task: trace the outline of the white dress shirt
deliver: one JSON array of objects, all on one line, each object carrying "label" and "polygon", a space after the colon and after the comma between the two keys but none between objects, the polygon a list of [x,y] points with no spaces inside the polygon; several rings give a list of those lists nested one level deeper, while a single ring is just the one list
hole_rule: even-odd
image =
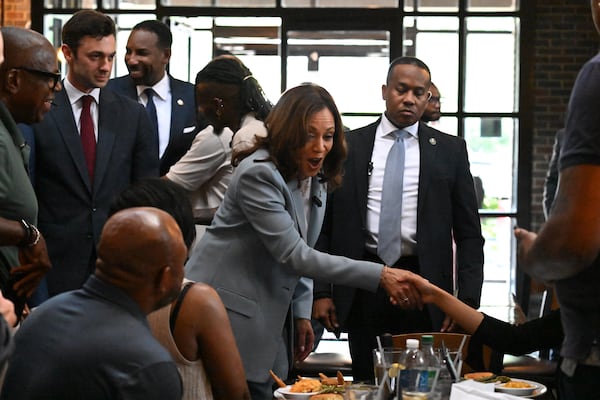
[{"label": "white dress shirt", "polygon": [[94,132],[97,143],[98,139],[98,109],[100,89],[99,88],[95,88],[88,93],[84,93],[71,84],[68,78],[64,78],[63,84],[70,103],[77,128],[79,133],[81,134],[81,124],[80,119],[83,105],[81,100],[82,96],[89,95],[93,97],[95,101],[90,104],[90,111],[94,126]]},{"label": "white dress shirt", "polygon": [[[416,255],[417,208],[419,179],[420,157],[418,138],[418,122],[402,129],[410,134],[404,139],[405,153],[405,161],[402,200],[402,256]],[[390,122],[384,114],[376,131],[374,145],[369,168],[370,172],[367,205],[366,223],[369,234],[366,245],[376,255],[377,249],[382,193],[384,175],[387,157],[395,139],[391,132],[399,129]]]}]

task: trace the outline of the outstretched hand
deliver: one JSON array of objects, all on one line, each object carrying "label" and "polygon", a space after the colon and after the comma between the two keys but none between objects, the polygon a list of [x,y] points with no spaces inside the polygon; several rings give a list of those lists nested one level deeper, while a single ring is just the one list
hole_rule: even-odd
[{"label": "outstretched hand", "polygon": [[390,297],[390,301],[392,304],[404,309],[423,309],[423,302],[420,293],[410,281],[414,274],[412,272],[400,269],[396,269],[384,266],[381,276],[380,286],[386,291]]},{"label": "outstretched hand", "polygon": [[472,334],[478,327],[483,319],[483,314],[468,305],[444,290],[418,275],[412,274],[408,279],[420,293],[422,301],[426,304],[434,304],[442,310],[446,315],[440,330],[442,332],[450,332],[465,331]]},{"label": "outstretched hand", "polygon": [[423,303],[425,304],[434,303],[435,301],[436,290],[440,288],[438,288],[432,284],[426,279],[417,274],[413,273],[407,277],[408,282],[413,285],[416,290],[419,294]]}]

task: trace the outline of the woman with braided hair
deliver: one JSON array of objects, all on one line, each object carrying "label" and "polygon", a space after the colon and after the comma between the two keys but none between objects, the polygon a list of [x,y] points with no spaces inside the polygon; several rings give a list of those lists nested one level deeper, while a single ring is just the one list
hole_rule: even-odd
[{"label": "woman with braided hair", "polygon": [[263,137],[268,134],[263,122],[273,106],[265,96],[263,90],[250,71],[239,59],[231,55],[223,55],[212,60],[197,74],[195,84],[196,109],[209,120],[210,125],[197,134],[189,150],[166,174],[166,178],[178,184],[188,191],[194,210],[194,217],[197,223],[204,225],[209,224],[216,209],[223,199],[225,191],[229,183],[233,167],[231,161],[235,154],[252,146],[256,136]]}]

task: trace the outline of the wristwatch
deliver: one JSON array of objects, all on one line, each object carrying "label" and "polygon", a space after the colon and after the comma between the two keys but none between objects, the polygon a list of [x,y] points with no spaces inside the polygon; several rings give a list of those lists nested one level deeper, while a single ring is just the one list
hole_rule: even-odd
[{"label": "wristwatch", "polygon": [[36,226],[27,222],[25,219],[21,219],[21,224],[25,233],[25,237],[18,245],[18,247],[32,247],[36,245],[39,241],[41,236],[39,231]]}]

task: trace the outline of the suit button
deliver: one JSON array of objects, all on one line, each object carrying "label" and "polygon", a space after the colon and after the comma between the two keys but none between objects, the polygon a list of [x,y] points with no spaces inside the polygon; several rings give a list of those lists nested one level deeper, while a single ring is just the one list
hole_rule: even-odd
[{"label": "suit button", "polygon": [[92,208],[92,212],[96,212],[97,210],[97,208]]},{"label": "suit button", "polygon": [[91,234],[87,234],[86,236],[89,240],[90,238],[91,240],[92,236]]}]

